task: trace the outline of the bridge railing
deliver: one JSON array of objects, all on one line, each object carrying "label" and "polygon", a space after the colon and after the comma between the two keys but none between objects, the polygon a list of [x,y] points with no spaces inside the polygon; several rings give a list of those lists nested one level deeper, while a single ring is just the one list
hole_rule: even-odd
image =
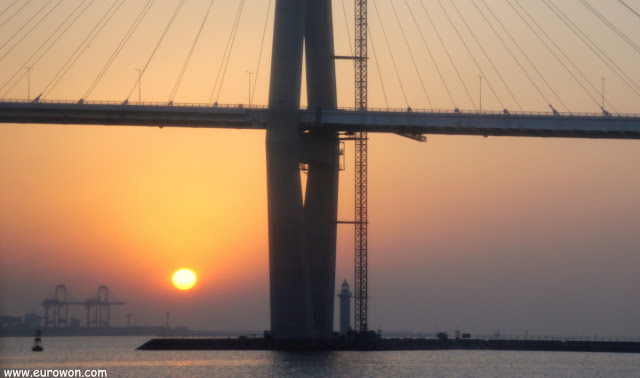
[{"label": "bridge railing", "polygon": [[[510,111],[506,113],[502,111],[485,110],[481,111],[471,110],[429,109],[395,108],[367,108],[367,112],[388,113],[407,113],[443,115],[454,115],[458,114],[462,115],[481,116],[508,116],[555,117],[573,117],[578,118],[582,117],[597,118],[640,118],[640,114],[636,113],[611,113],[607,115],[601,113],[579,112],[539,112]],[[268,109],[268,105],[263,105],[251,104],[251,106],[244,104],[188,103],[158,102],[141,102],[131,101],[127,102],[115,101],[84,100],[80,102],[76,100],[54,100],[44,99],[37,102],[41,104],[64,104],[71,105],[75,104],[96,105],[135,106],[157,106],[191,108],[245,109],[265,110]],[[0,99],[0,103],[9,103],[24,104],[33,103],[33,100],[19,99]],[[359,110],[354,107],[339,107],[338,110],[343,111],[356,112]],[[302,105],[300,110],[314,110]]]},{"label": "bridge railing", "polygon": [[[267,109],[268,105],[259,105],[251,104],[251,106],[243,104],[189,103],[157,102],[144,102],[130,101],[126,102],[120,101],[109,101],[87,100],[83,100],[80,102],[77,100],[55,100],[43,99],[36,102],[40,104],[54,104],[77,105],[104,105],[127,106],[158,106],[175,107],[208,108],[233,109]],[[25,104],[34,103],[34,100],[18,99],[0,99],[0,103],[8,103]]]},{"label": "bridge railing", "polygon": [[[640,114],[636,113],[610,113],[608,116],[602,113],[582,112],[558,112],[557,114],[552,112],[530,111],[510,111],[506,113],[502,111],[485,110],[481,111],[471,110],[432,109],[386,108],[367,108],[367,112],[394,113],[408,113],[431,114],[458,114],[478,116],[484,115],[495,116],[508,116],[512,115],[523,116],[550,116],[573,117],[594,117],[611,118],[609,117],[639,118]],[[357,111],[358,109],[354,107],[340,107],[339,110],[352,111]]]}]

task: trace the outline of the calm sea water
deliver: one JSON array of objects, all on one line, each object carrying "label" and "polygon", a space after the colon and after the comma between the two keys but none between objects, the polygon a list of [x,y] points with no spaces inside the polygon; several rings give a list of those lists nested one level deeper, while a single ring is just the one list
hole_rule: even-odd
[{"label": "calm sea water", "polygon": [[640,355],[636,354],[475,351],[351,352],[298,353],[262,351],[136,351],[135,348],[145,342],[149,337],[52,337],[44,339],[45,352],[39,353],[31,352],[32,338],[0,338],[0,368],[6,369],[106,369],[109,377],[195,377],[199,376],[282,377],[290,376],[333,377],[379,376],[386,377],[460,376],[473,377],[640,377]]}]

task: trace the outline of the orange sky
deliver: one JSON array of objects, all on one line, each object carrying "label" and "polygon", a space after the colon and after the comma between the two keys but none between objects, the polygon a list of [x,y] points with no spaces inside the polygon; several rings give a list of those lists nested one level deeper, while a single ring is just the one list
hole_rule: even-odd
[{"label": "orange sky", "polygon": [[[375,328],[423,331],[462,329],[483,332],[593,335],[597,334],[640,336],[638,287],[640,203],[640,142],[626,141],[431,136],[425,145],[393,135],[372,135],[369,146],[370,282],[370,324]],[[88,297],[104,282],[127,304],[112,317],[114,325],[125,324],[124,313],[133,313],[138,324],[163,324],[165,311],[171,311],[174,324],[209,329],[268,329],[268,274],[264,132],[90,126],[0,125],[0,314],[19,315],[39,307],[39,302],[63,281],[76,300]],[[177,1],[166,1],[154,8],[89,99],[122,100],[133,87],[132,100],[137,100],[136,68],[144,66]],[[142,101],[166,101],[208,3],[200,0],[187,3],[143,78]],[[176,102],[207,102],[224,48],[237,0],[220,1],[189,67]],[[220,100],[224,103],[247,103],[247,70],[255,71],[267,2],[247,2]],[[105,37],[97,39],[48,99],[80,99],[142,5],[140,1],[121,10]],[[538,5],[529,5],[595,84],[601,85],[600,77],[607,76],[607,98],[620,112],[640,112],[637,96],[579,44]],[[526,110],[547,111],[547,106],[476,14],[470,1],[456,1],[483,38]],[[111,2],[87,12],[87,16],[31,73],[31,96],[40,92]],[[637,54],[574,2],[563,5],[635,80],[639,82]],[[526,44],[572,112],[600,110],[538,43]],[[429,108],[387,2],[378,2],[412,108]],[[402,5],[399,9],[430,89],[434,108],[453,108]],[[478,73],[433,1],[424,3],[433,12],[474,99],[478,90]],[[44,23],[0,62],[2,86],[56,26],[55,22]],[[406,107],[384,45],[377,19],[370,9],[370,23],[391,107]],[[350,226],[339,227],[337,280],[353,280],[353,233]],[[346,220],[353,218],[353,148],[347,143],[346,171],[341,174],[339,217]],[[461,109],[473,109],[433,33],[425,34]],[[640,20],[602,0],[591,2],[633,37]],[[266,104],[271,37],[270,20],[254,103]],[[171,286],[170,275],[180,267],[192,267],[199,275],[198,285],[190,292],[179,292]],[[352,65],[341,61],[338,65],[340,106],[352,106]],[[489,3],[515,35],[531,41],[503,1]],[[336,52],[349,54],[340,2],[335,2]],[[370,63],[370,106],[385,107],[373,59]],[[16,17],[0,29],[2,45],[27,19]],[[23,79],[5,98],[26,98],[26,83]],[[500,110],[498,103],[484,87],[483,109]],[[510,109],[517,110],[503,88],[499,93]],[[69,14],[74,4],[64,4],[58,14]],[[346,1],[349,21],[352,17],[352,2]],[[487,79],[500,86],[493,72]]]}]

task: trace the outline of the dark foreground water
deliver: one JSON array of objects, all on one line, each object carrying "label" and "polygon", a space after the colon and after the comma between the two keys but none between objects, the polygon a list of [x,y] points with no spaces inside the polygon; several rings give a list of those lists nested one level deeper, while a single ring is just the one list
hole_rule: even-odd
[{"label": "dark foreground water", "polygon": [[195,377],[199,376],[266,377],[306,376],[319,377],[355,377],[359,376],[408,377],[440,376],[493,377],[640,377],[640,354],[548,352],[476,351],[340,352],[303,353],[259,351],[135,351],[137,347],[146,341],[149,337],[52,337],[44,339],[45,352],[39,353],[31,352],[32,338],[0,338],[0,366],[3,371],[0,377],[6,376],[6,369],[82,369],[105,369],[109,377]]}]

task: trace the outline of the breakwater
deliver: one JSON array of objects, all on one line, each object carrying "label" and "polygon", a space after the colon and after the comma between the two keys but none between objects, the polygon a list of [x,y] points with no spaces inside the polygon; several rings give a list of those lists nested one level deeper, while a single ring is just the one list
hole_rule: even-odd
[{"label": "breakwater", "polygon": [[425,338],[357,338],[337,337],[320,341],[301,341],[279,340],[268,338],[159,338],[150,340],[138,348],[138,350],[296,350],[304,351],[317,350],[352,351],[390,351],[413,350],[493,350],[593,352],[640,353],[640,342],[598,341],[531,340],[486,339],[449,339],[445,340]]}]

